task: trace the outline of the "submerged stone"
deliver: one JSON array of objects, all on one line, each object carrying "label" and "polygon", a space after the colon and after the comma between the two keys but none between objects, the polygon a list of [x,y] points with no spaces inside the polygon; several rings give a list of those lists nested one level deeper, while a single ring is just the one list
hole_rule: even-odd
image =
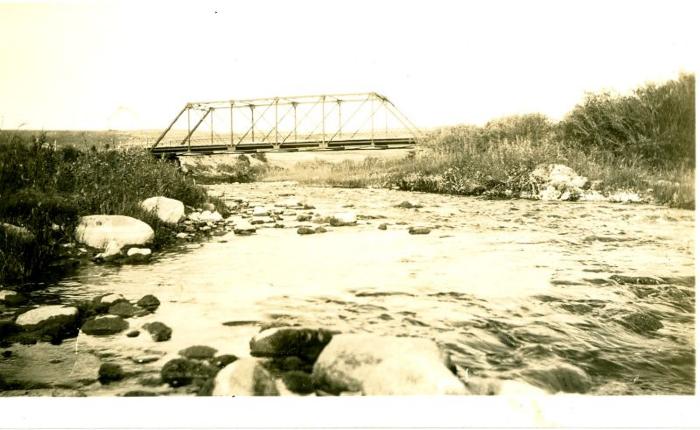
[{"label": "submerged stone", "polygon": [[147,330],[151,335],[152,339],[157,342],[168,341],[171,337],[172,333],[172,329],[163,323],[159,322],[152,322],[144,325],[143,328]]},{"label": "submerged stone", "polygon": [[100,367],[98,371],[98,379],[101,384],[106,384],[123,379],[124,375],[124,371],[120,365],[113,363],[103,363]]},{"label": "submerged stone", "polygon": [[353,226],[357,224],[357,217],[355,213],[349,212],[344,212],[340,213],[336,213],[328,220],[331,225],[336,227],[341,226]]},{"label": "submerged stone", "polygon": [[623,317],[623,324],[633,331],[640,334],[647,334],[658,330],[664,327],[661,321],[654,315],[648,312],[634,312]]},{"label": "submerged stone", "polygon": [[136,308],[130,303],[126,301],[121,301],[116,303],[109,307],[108,314],[119,316],[123,318],[129,318],[134,316],[136,312]]},{"label": "submerged stone", "polygon": [[408,232],[412,235],[423,235],[431,233],[431,229],[427,227],[409,227]]},{"label": "submerged stone", "polygon": [[153,295],[145,295],[145,296],[138,300],[137,305],[138,306],[151,312],[153,312],[159,307],[160,301]]},{"label": "submerged stone", "polygon": [[589,391],[592,385],[592,381],[589,375],[581,369],[572,365],[566,364],[558,364],[560,365],[542,368],[537,368],[526,370],[523,374],[528,380],[536,385],[542,386],[552,392],[579,393],[585,393]]},{"label": "submerged stone", "polygon": [[179,351],[179,355],[180,355],[186,358],[195,359],[208,359],[213,357],[217,351],[216,349],[208,346],[199,345],[195,345]]},{"label": "submerged stone", "polygon": [[421,208],[423,207],[421,204],[409,202],[410,201],[403,201],[395,206],[395,207],[409,209],[417,208]]},{"label": "submerged stone", "polygon": [[218,368],[197,360],[193,360],[184,358],[177,358],[167,362],[161,370],[161,377],[162,381],[173,387],[177,387],[192,384],[201,385],[207,380],[213,378],[218,371]]},{"label": "submerged stone", "polygon": [[300,227],[297,229],[297,233],[300,235],[309,235],[314,234],[317,232],[312,228],[302,226],[304,227]]},{"label": "submerged stone", "polygon": [[89,335],[109,335],[121,332],[129,327],[129,323],[120,317],[118,316],[98,316],[85,322],[81,328],[82,332]]}]

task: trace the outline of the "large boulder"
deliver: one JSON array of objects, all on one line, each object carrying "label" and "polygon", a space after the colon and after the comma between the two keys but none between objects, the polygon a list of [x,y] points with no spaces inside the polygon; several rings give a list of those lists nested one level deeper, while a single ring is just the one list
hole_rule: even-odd
[{"label": "large boulder", "polygon": [[580,176],[572,169],[564,165],[558,164],[540,164],[530,174],[529,178],[535,192],[535,197],[544,200],[578,200],[583,193],[583,190],[588,182],[588,178]]},{"label": "large boulder", "polygon": [[31,343],[41,340],[51,341],[53,343],[60,343],[63,339],[75,336],[78,332],[77,328],[78,322],[78,309],[74,307],[63,306],[59,305],[50,305],[37,308],[24,313],[18,316],[14,324],[23,330],[22,336],[25,342],[31,339]]},{"label": "large boulder", "polygon": [[331,340],[335,333],[331,331],[323,329],[300,328],[292,327],[278,327],[265,330],[259,333],[251,339],[250,344],[251,355],[263,357],[278,357],[295,356],[305,358],[311,361],[315,360],[321,352],[321,351]]},{"label": "large boulder", "polygon": [[160,220],[166,223],[173,224],[177,224],[185,215],[185,209],[184,205],[181,201],[161,196],[147,198],[141,202],[141,207],[146,211],[155,213]]},{"label": "large boulder", "polygon": [[15,322],[17,325],[25,329],[33,329],[44,324],[56,322],[61,322],[61,324],[70,325],[76,323],[78,312],[77,308],[73,307],[58,305],[47,305],[28,311],[18,316]]},{"label": "large boulder", "polygon": [[214,386],[212,395],[217,396],[275,396],[279,394],[275,381],[271,374],[261,365],[257,359],[251,358],[241,358],[223,368],[217,375],[214,381]]},{"label": "large boulder", "polygon": [[360,392],[365,395],[421,395],[468,394],[464,384],[448,370],[449,357],[443,353],[435,343],[426,339],[402,337],[385,337],[367,334],[341,334],[334,337],[321,353],[313,368],[313,377],[316,385],[331,393],[349,392]]},{"label": "large boulder", "polygon": [[142,221],[131,217],[120,215],[91,215],[81,217],[75,232],[76,240],[91,247],[101,249],[105,249],[110,242],[114,242],[120,249],[127,245],[143,245],[153,240],[154,236],[154,231],[150,226]]}]

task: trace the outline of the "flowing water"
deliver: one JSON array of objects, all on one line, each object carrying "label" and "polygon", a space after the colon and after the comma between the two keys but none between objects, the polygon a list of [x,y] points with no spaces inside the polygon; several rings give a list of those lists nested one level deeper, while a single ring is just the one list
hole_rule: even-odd
[{"label": "flowing water", "polygon": [[[185,347],[197,344],[213,346],[221,353],[248,355],[248,341],[263,323],[273,322],[330,328],[342,331],[431,338],[450,351],[454,362],[471,375],[529,381],[553,367],[567,363],[584,370],[591,378],[588,394],[693,394],[695,385],[694,212],[644,205],[527,201],[490,201],[470,198],[375,189],[341,189],[299,186],[289,183],[213,185],[209,192],[230,201],[242,200],[251,205],[271,205],[291,194],[316,208],[299,213],[355,212],[361,218],[356,227],[329,227],[328,233],[305,236],[296,233],[295,213],[284,217],[287,228],[261,228],[252,236],[223,235],[167,254],[148,265],[113,267],[88,264],[71,277],[34,294],[36,300],[67,303],[115,291],[134,301],[145,294],[154,294],[163,302],[155,314],[130,320],[133,329],[156,319],[174,328],[171,341],[155,343],[146,334],[133,339],[122,335],[99,337],[82,335],[59,346],[15,346],[13,377],[74,389],[89,395],[118,395],[150,385],[164,363]],[[117,384],[102,386],[84,372],[95,372],[100,360],[121,363],[132,376]],[[408,226],[431,226],[430,235],[410,235]],[[420,204],[420,208],[403,209],[395,206],[405,200]],[[137,365],[133,359],[147,355],[159,360]],[[173,394],[174,390],[158,386],[149,390]]]}]

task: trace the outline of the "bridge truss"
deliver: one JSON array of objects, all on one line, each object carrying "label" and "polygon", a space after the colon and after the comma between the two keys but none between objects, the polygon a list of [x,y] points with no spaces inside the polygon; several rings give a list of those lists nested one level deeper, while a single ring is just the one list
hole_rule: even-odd
[{"label": "bridge truss", "polygon": [[155,154],[173,154],[189,152],[289,150],[312,149],[337,149],[401,147],[414,145],[421,133],[407,117],[403,115],[389,99],[377,93],[331,94],[187,103],[157,139],[151,150]]}]

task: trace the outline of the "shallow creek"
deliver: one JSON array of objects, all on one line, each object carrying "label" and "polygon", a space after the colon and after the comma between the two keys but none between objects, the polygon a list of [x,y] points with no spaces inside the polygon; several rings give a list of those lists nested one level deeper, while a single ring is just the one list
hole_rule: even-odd
[{"label": "shallow creek", "polygon": [[[59,345],[12,346],[13,356],[0,359],[0,375],[31,387],[55,387],[89,395],[119,395],[135,389],[165,394],[186,394],[157,383],[158,370],[180,350],[192,345],[209,345],[224,353],[248,356],[248,341],[262,323],[277,322],[355,332],[428,337],[450,351],[454,362],[471,375],[527,381],[541,370],[567,362],[584,370],[593,382],[588,394],[693,394],[695,369],[694,328],[694,212],[644,205],[526,201],[498,201],[377,189],[341,189],[299,186],[291,183],[258,183],[209,186],[210,193],[230,201],[239,200],[270,207],[291,195],[316,208],[282,215],[285,228],[260,227],[252,236],[223,235],[161,255],[150,264],[118,267],[86,264],[74,275],[32,295],[36,302],[69,303],[116,291],[132,301],[146,294],[154,294],[163,302],[155,314],[129,320],[133,329],[151,321],[162,321],[173,329],[172,340],[156,343],[145,333],[135,338],[119,335],[100,337],[83,335]],[[360,219],[357,226],[329,227],[325,234],[297,235],[297,228],[296,214],[354,211]],[[103,386],[95,380],[97,367],[102,361],[119,362],[130,375],[124,381]],[[645,315],[662,323],[658,330],[649,329],[629,315]],[[409,235],[408,226],[427,226],[433,229],[428,235]],[[407,209],[395,206],[407,200],[423,207]],[[151,355],[155,361],[141,365],[133,359]],[[637,281],[616,276],[655,278]]]}]

